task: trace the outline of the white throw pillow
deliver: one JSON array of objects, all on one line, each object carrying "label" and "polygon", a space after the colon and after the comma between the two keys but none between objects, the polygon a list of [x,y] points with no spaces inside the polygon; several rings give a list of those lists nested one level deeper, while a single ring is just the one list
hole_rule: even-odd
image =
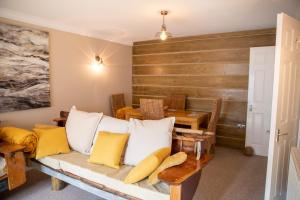
[{"label": "white throw pillow", "polygon": [[127,165],[136,165],[142,160],[155,151],[161,148],[166,147],[171,147],[172,141],[172,133],[175,121],[174,116],[169,118],[165,118],[160,120],[144,120],[144,121],[136,119],[130,119],[129,125],[129,129],[130,135],[125,155],[124,163]]},{"label": "white throw pillow", "polygon": [[91,149],[91,153],[96,142],[99,132],[104,131],[114,133],[124,133],[128,134],[129,132],[129,123],[128,121],[115,118],[109,116],[103,115],[103,116],[97,128],[97,130],[95,136],[93,140],[93,144]]},{"label": "white throw pillow", "polygon": [[73,106],[70,111],[66,124],[66,129],[68,142],[71,148],[74,150],[84,154],[89,154],[90,150],[97,127],[102,117],[103,113],[90,113],[82,111],[77,110],[75,106]]}]

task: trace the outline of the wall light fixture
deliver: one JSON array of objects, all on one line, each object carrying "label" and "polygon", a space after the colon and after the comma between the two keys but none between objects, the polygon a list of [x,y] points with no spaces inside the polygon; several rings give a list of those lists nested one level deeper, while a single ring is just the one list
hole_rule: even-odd
[{"label": "wall light fixture", "polygon": [[98,55],[95,56],[95,61],[93,62],[92,67],[94,70],[98,72],[103,70],[104,66],[105,67],[103,62],[103,58]]}]

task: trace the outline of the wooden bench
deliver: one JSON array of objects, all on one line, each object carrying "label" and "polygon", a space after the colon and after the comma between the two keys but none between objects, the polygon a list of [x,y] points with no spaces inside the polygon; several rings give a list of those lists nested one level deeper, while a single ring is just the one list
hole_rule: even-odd
[{"label": "wooden bench", "polygon": [[[210,133],[207,134],[200,130],[193,130],[189,129],[175,128],[174,130],[172,152],[175,153],[179,151],[184,151],[188,153],[187,161],[180,165],[169,168],[161,172],[158,177],[160,181],[167,183],[170,187],[170,200],[191,200],[193,197],[198,185],[201,175],[202,170],[213,157],[213,155],[205,154],[201,146],[205,146],[202,143],[206,141],[206,139],[214,135]],[[116,199],[138,199],[127,195],[106,187],[66,172],[54,170],[40,164],[39,166],[35,161],[35,166],[45,173],[49,174],[52,178],[52,188],[61,189],[64,185],[61,181],[64,181],[77,186],[87,191],[102,197],[109,194],[114,195],[114,198],[120,197]],[[54,119],[58,126],[65,126],[66,121],[68,116],[68,112],[62,111],[60,113],[60,117]],[[193,148],[189,145],[184,145],[185,142],[194,144]],[[185,137],[183,134],[188,134],[192,137]]]}]

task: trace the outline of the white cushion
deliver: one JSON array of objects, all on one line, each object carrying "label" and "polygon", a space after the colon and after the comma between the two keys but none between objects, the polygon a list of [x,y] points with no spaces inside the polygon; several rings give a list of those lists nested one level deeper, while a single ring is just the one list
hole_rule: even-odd
[{"label": "white cushion", "polygon": [[88,162],[88,156],[74,151],[66,154],[61,154],[48,156],[38,160],[45,165],[55,169],[62,170],[102,185],[106,187],[140,199],[151,200],[155,199],[164,200],[170,200],[169,190],[169,186],[162,182],[152,186],[148,184],[146,179],[137,183],[133,184],[125,184],[123,181],[129,172],[133,168],[129,166],[122,165],[120,169],[116,169],[108,167],[104,165],[93,164]]},{"label": "white cushion", "polygon": [[128,121],[115,118],[109,116],[103,115],[103,116],[97,128],[95,136],[93,140],[93,145],[91,149],[91,153],[96,142],[99,132],[103,131],[108,132],[115,133],[128,134],[129,132],[129,123]]},{"label": "white cushion", "polygon": [[128,133],[129,129],[129,123],[128,121],[115,118],[109,116],[103,115],[103,116],[97,128],[97,133],[101,131],[105,131],[115,133]]},{"label": "white cushion", "polygon": [[84,154],[89,154],[90,150],[97,127],[100,121],[103,114],[104,113],[91,113],[80,111],[77,110],[75,106],[73,106],[70,111],[66,124],[66,128],[67,136],[70,147],[74,150]]},{"label": "white cushion", "polygon": [[122,165],[120,169],[116,169],[108,167],[104,165],[100,165],[87,162],[88,156],[73,151],[67,154],[62,154],[58,157],[56,157],[59,161],[61,169],[65,172],[69,172],[70,173],[86,179],[93,182],[103,185],[106,187],[137,198],[147,200],[155,200],[153,199],[165,200],[170,199],[168,186],[162,183],[157,184],[153,186],[148,185],[146,180],[144,180],[135,184],[125,184],[123,181],[129,172],[133,168],[129,166]]},{"label": "white cushion", "polygon": [[61,169],[60,164],[60,157],[64,154],[58,154],[56,155],[48,156],[38,159],[38,161],[45,165],[57,170],[60,170]]},{"label": "white cushion", "polygon": [[130,135],[125,155],[124,163],[127,165],[137,165],[139,162],[152,153],[157,150],[164,147],[171,147],[172,139],[172,131],[174,126],[175,120],[174,116],[169,118],[165,118],[160,120],[144,120],[144,121],[136,119],[130,119],[129,125],[129,129]]}]

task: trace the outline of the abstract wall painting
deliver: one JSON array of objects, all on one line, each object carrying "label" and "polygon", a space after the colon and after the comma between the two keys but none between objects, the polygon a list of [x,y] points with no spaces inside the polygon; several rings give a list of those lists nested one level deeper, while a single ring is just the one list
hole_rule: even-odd
[{"label": "abstract wall painting", "polygon": [[42,31],[20,26],[12,25],[0,22],[0,113],[37,108],[48,107],[50,106],[50,95],[49,72],[49,36],[48,32]]}]

